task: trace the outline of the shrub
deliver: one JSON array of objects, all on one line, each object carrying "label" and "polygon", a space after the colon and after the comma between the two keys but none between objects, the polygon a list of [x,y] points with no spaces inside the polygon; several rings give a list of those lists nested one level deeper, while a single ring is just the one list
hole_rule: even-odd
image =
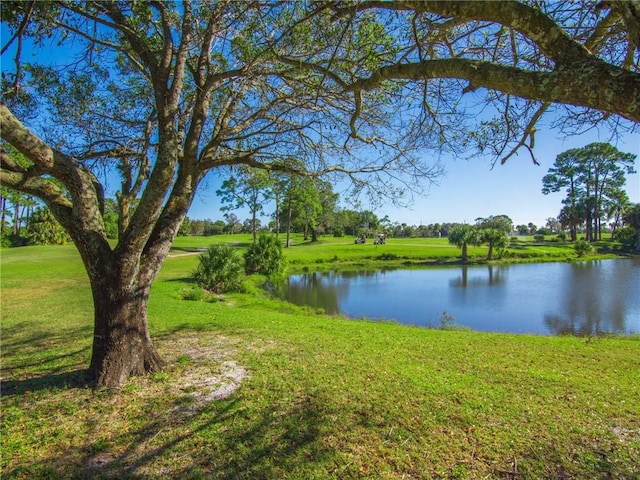
[{"label": "shrub", "polygon": [[47,208],[37,209],[33,214],[26,231],[26,237],[30,245],[61,245],[67,242],[67,234],[63,227],[56,220],[51,211]]},{"label": "shrub", "polygon": [[27,238],[11,233],[5,234],[3,233],[1,242],[1,246],[6,247],[19,247],[28,245],[28,241]]},{"label": "shrub", "polygon": [[258,238],[257,242],[251,245],[244,254],[245,262],[245,269],[247,274],[256,273],[267,275],[272,275],[284,272],[285,262],[283,248],[279,241],[274,236],[262,234]]},{"label": "shrub", "polygon": [[204,253],[199,256],[199,262],[198,266],[194,272],[194,276],[198,284],[205,289],[212,292],[217,293],[241,291],[243,278],[242,269],[242,260],[238,252],[228,245],[219,244],[217,245],[211,245]]},{"label": "shrub", "polygon": [[585,240],[577,240],[575,243],[574,247],[576,254],[578,257],[582,257],[592,252],[593,248],[591,244]]},{"label": "shrub", "polygon": [[202,286],[198,285],[194,287],[183,291],[182,296],[182,300],[200,301],[204,300],[205,296],[205,292]]},{"label": "shrub", "polygon": [[625,249],[632,250],[635,248],[638,243],[638,238],[636,232],[634,228],[630,226],[625,226],[616,230],[613,238],[618,241],[623,245]]},{"label": "shrub", "polygon": [[542,234],[537,234],[533,236],[534,241],[539,242],[543,242],[545,240],[545,236]]}]

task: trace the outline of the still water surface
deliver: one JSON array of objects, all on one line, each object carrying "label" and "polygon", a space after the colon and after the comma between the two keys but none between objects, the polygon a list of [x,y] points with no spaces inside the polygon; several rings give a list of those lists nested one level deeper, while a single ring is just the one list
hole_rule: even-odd
[{"label": "still water surface", "polygon": [[280,292],[281,297],[293,303],[322,308],[328,313],[339,313],[354,318],[386,319],[409,325],[439,326],[444,311],[455,318],[455,324],[480,331],[545,334],[546,335],[569,334],[583,335],[608,332],[618,334],[640,333],[640,259],[627,259],[561,263],[528,264],[522,265],[466,266],[421,269],[327,273],[312,273],[290,276]]}]

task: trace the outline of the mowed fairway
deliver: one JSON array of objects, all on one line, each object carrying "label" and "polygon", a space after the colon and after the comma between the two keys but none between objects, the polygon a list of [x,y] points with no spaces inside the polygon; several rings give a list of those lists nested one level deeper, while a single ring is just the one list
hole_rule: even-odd
[{"label": "mowed fairway", "polygon": [[[591,478],[631,479],[640,477],[640,338],[541,337],[431,330],[317,315],[255,294],[239,294],[199,301],[184,300],[197,260],[194,250],[219,240],[245,247],[250,237],[179,238],[151,293],[149,319],[153,338],[170,365],[162,373],[129,379],[122,392],[94,391],[83,379],[90,356],[93,308],[87,278],[74,247],[30,247],[1,250],[2,379],[1,478],[157,478],[272,479]],[[306,245],[297,236],[287,253],[292,269],[375,264],[383,260],[416,263],[455,261],[460,251],[443,240],[391,240],[387,246],[353,245],[351,239],[323,239],[318,245]],[[525,248],[571,254],[571,246],[547,244]],[[482,257],[487,248],[479,247],[473,254]]]}]

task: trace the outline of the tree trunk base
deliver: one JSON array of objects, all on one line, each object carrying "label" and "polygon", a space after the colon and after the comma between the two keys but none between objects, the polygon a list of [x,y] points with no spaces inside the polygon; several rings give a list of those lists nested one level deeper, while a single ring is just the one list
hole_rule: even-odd
[{"label": "tree trunk base", "polygon": [[118,341],[112,343],[105,348],[105,354],[101,362],[97,360],[90,370],[97,388],[103,388],[119,390],[124,384],[129,376],[160,371],[166,364],[155,348],[152,342],[146,338],[141,341],[137,338],[131,338],[131,331],[128,338],[122,338]]}]

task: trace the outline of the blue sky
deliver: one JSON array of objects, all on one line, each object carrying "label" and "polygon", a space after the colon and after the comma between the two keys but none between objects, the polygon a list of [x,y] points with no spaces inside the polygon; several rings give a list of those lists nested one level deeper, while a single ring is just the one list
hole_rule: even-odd
[{"label": "blue sky", "polygon": [[[595,129],[578,136],[561,138],[557,132],[541,128],[536,137],[537,146],[534,150],[540,166],[534,165],[527,151],[512,157],[503,165],[496,165],[491,169],[491,157],[475,157],[470,160],[445,157],[441,158],[447,173],[439,179],[438,185],[432,185],[427,196],[416,198],[412,208],[377,208],[373,209],[380,219],[388,214],[390,221],[414,225],[449,222],[461,222],[474,223],[475,218],[493,215],[506,214],[517,224],[532,222],[542,227],[548,218],[557,216],[562,206],[563,193],[545,195],[541,193],[542,179],[554,162],[557,155],[569,149],[582,147],[594,142],[606,142],[614,144],[620,151],[634,153],[640,157],[640,133],[623,135],[617,142],[610,141],[610,131],[599,132]],[[213,174],[201,187],[189,212],[189,218],[223,220],[219,199],[215,193],[221,180]],[[626,189],[632,203],[640,203],[640,174],[627,175]],[[240,209],[234,213],[243,221],[250,215]],[[640,162],[636,160],[636,171],[640,171]],[[266,213],[270,214],[274,208],[267,208]],[[268,222],[268,218],[264,218],[263,223]]]}]

